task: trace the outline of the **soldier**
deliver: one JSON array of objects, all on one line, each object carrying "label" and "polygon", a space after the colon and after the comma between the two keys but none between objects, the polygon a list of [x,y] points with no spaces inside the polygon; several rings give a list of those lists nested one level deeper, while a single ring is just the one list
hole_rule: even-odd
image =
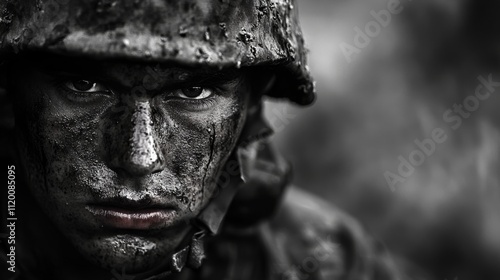
[{"label": "soldier", "polygon": [[[297,18],[297,10],[292,0],[230,1],[205,1],[5,0],[0,5],[2,84],[14,108],[16,153],[18,216],[15,248],[15,272],[3,269],[9,278],[22,279],[399,279],[388,257],[378,254],[354,221],[334,208],[298,189],[290,187],[290,169],[286,161],[275,152],[267,139],[271,132],[262,116],[262,97],[287,98],[299,105],[310,105],[314,99],[313,81],[308,73],[304,45]],[[4,258],[11,248],[3,241],[4,249]]]}]

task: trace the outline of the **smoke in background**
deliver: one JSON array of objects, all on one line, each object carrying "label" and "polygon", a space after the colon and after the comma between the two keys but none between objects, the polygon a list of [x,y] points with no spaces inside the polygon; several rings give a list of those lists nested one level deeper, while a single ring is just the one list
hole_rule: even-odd
[{"label": "smoke in background", "polygon": [[500,147],[500,66],[500,34],[495,14],[500,10],[498,1],[390,0],[301,0],[299,4],[304,35],[310,51],[311,70],[317,81],[318,99],[313,107],[305,109],[294,108],[284,104],[268,104],[267,113],[277,133],[275,137],[279,147],[293,163],[295,170],[295,183],[301,187],[314,191],[360,220],[370,234],[385,244],[393,252],[426,271],[436,279],[500,279],[500,185],[498,176]]}]

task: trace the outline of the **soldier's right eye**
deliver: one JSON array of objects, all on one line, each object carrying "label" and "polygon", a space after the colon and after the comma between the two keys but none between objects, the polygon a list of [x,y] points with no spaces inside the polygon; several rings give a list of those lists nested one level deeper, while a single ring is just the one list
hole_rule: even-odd
[{"label": "soldier's right eye", "polygon": [[111,92],[109,89],[100,83],[91,80],[81,79],[76,79],[72,80],[67,80],[62,83],[63,90],[65,91],[65,97],[70,101],[83,103],[87,103],[91,102],[96,101],[104,96],[108,96]]},{"label": "soldier's right eye", "polygon": [[68,81],[63,84],[69,89],[76,92],[96,93],[97,92],[108,92],[109,90],[104,86],[96,82],[88,80],[81,79],[77,79],[77,80]]}]

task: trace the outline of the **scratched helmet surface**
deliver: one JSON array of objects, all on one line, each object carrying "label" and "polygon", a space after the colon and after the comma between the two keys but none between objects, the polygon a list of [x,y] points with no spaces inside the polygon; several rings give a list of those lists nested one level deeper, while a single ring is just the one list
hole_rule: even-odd
[{"label": "scratched helmet surface", "polygon": [[306,52],[298,20],[297,9],[294,5],[294,0],[107,0],[2,0],[0,4],[0,58],[12,57],[12,54],[27,51],[46,51],[66,55],[89,56],[99,58],[121,58],[169,62],[191,65],[215,66],[220,68],[233,67],[268,66],[275,70],[277,80],[269,95],[276,97],[285,97],[301,105],[308,105],[314,101],[314,85],[308,70],[306,60]]}]

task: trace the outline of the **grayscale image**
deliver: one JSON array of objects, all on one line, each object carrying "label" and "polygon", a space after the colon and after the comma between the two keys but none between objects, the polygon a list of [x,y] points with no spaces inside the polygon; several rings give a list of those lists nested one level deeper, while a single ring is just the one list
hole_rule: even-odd
[{"label": "grayscale image", "polygon": [[500,9],[499,0],[0,0],[0,160],[4,178],[0,194],[0,279],[23,280],[500,280],[500,174],[500,103],[500,23],[495,15]]}]

